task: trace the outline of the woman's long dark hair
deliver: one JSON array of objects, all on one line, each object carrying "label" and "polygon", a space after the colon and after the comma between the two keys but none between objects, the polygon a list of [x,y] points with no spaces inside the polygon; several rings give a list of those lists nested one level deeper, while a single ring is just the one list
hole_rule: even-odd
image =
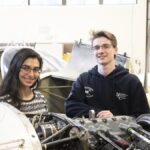
[{"label": "woman's long dark hair", "polygon": [[[1,84],[0,89],[0,96],[2,96],[8,94],[10,95],[13,101],[12,103],[15,107],[19,107],[20,105],[20,103],[18,99],[19,93],[20,83],[19,79],[19,75],[20,69],[25,60],[29,58],[37,58],[39,62],[40,66],[39,65],[40,69],[42,69],[43,63],[43,61],[41,57],[38,53],[33,50],[29,48],[21,48],[15,55],[11,61],[8,71]],[[36,85],[38,85],[38,81],[39,83],[38,79],[31,88],[32,88]]]}]

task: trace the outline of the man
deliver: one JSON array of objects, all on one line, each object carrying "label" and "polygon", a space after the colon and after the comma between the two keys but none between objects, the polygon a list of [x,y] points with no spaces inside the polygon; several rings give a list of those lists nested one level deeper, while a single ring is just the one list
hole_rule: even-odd
[{"label": "man", "polygon": [[92,41],[92,50],[94,54],[97,61],[97,65],[93,68],[87,72],[81,74],[78,78],[73,84],[71,92],[65,102],[65,109],[67,116],[72,117],[81,117],[83,116],[88,117],[89,113],[89,110],[95,110],[97,117],[104,118],[112,117],[114,115],[125,115],[138,117],[141,114],[148,113],[149,109],[147,100],[146,95],[143,88],[141,83],[137,76],[129,73],[128,70],[119,65],[115,67],[115,57],[118,51],[117,46],[117,40],[115,36],[111,33],[106,31],[100,31],[93,34]]}]

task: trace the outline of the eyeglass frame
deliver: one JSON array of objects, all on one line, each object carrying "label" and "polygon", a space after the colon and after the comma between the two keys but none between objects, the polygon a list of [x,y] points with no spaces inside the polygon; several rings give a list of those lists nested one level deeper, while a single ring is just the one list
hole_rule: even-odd
[{"label": "eyeglass frame", "polygon": [[22,65],[24,66],[21,66],[20,70],[22,70],[26,73],[30,73],[31,71],[36,74],[38,73],[38,74],[42,72],[40,71],[42,71],[40,67],[36,67],[32,68],[31,67],[27,65]]},{"label": "eyeglass frame", "polygon": [[109,49],[114,46],[111,44],[104,44],[100,46],[100,45],[91,46],[93,47],[91,49],[95,51],[97,51],[101,48],[103,50]]}]

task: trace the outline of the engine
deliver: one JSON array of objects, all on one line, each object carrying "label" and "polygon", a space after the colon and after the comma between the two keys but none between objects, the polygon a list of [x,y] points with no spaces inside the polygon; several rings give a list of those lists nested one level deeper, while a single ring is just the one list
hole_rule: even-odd
[{"label": "engine", "polygon": [[1,122],[0,129],[1,136],[0,137],[0,149],[23,150],[77,150],[150,150],[150,118],[149,114],[140,116],[139,118],[135,118],[127,116],[116,116],[106,119],[96,118],[93,110],[90,111],[89,118],[76,118],[72,119],[67,117],[65,114],[53,113],[49,113],[37,115],[30,115],[26,116],[22,113],[11,106],[7,104],[0,104],[0,118]]},{"label": "engine", "polygon": [[65,149],[70,150],[70,149],[75,150],[127,150],[150,150],[150,133],[142,128],[141,124],[137,124],[136,119],[128,116],[118,116],[106,119],[95,118],[92,114],[90,118],[79,118],[71,119],[67,117],[63,114],[53,113],[48,113],[41,116],[34,116],[32,119],[32,123],[34,127],[41,142],[43,149],[53,150],[61,150]]}]

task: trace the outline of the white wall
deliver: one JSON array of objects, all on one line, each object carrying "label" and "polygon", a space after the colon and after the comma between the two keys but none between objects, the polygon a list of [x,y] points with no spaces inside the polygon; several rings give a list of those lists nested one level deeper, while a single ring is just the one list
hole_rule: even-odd
[{"label": "white wall", "polygon": [[89,32],[92,30],[102,30],[100,29],[108,30],[112,32],[117,36],[118,40],[119,53],[127,52],[127,53],[132,59],[134,64],[136,59],[141,62],[142,70],[143,72],[144,68],[145,59],[146,21],[146,0],[138,0],[138,5],[111,5],[89,6],[65,6],[37,7],[28,7],[20,8],[6,7],[0,8],[0,20],[1,18],[0,27],[0,42],[12,42],[10,41],[21,42],[23,41],[28,42],[73,42],[81,38],[86,41],[89,39]]}]

